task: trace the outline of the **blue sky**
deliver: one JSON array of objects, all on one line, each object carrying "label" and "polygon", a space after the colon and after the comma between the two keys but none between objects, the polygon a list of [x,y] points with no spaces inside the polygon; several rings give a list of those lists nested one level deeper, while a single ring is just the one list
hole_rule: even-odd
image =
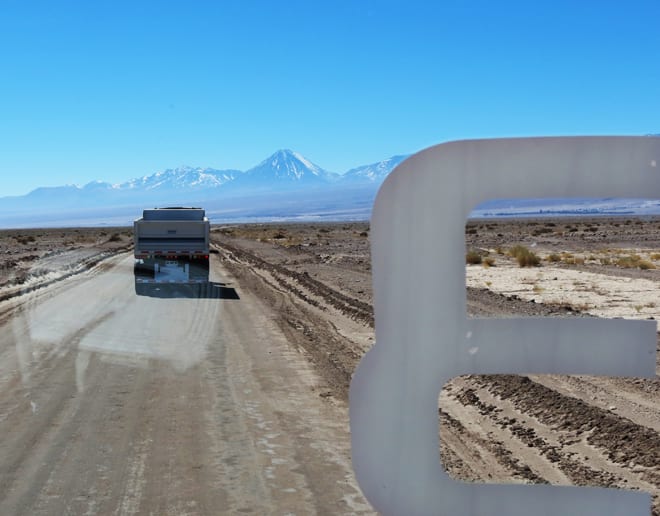
[{"label": "blue sky", "polygon": [[0,196],[25,194],[35,187],[102,180],[117,182],[182,165],[248,169],[279,148],[293,148],[326,169],[337,172],[453,139],[537,135],[612,134],[630,135],[660,132],[660,1],[506,2],[480,1],[250,1],[169,2],[163,1],[36,2],[25,0],[0,0]]}]

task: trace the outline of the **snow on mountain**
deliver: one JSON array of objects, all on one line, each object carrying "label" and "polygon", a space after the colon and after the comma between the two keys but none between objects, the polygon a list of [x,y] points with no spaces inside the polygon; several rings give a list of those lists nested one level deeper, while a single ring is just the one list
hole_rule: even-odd
[{"label": "snow on mountain", "polygon": [[360,182],[381,184],[389,173],[400,163],[409,156],[405,155],[402,156],[394,156],[388,159],[375,163],[355,168],[348,171],[340,178],[342,182],[358,183]]},{"label": "snow on mountain", "polygon": [[82,190],[86,192],[96,192],[111,191],[116,189],[116,185],[109,183],[97,180],[92,182],[88,183],[82,187]]},{"label": "snow on mountain", "polygon": [[291,150],[286,149],[278,151],[254,167],[235,178],[229,186],[235,190],[248,190],[252,191],[259,190],[289,190],[312,186],[318,186],[333,183],[339,176],[323,169],[300,154]]},{"label": "snow on mountain", "polygon": [[232,180],[242,172],[235,170],[217,170],[209,168],[194,168],[185,166],[158,172],[151,175],[131,180],[117,185],[120,190],[142,190],[146,191],[167,188],[172,189],[191,189],[216,188]]},{"label": "snow on mountain", "polygon": [[244,177],[264,179],[271,180],[275,178],[290,181],[305,181],[311,178],[317,178],[323,180],[333,177],[334,175],[313,163],[300,154],[291,150],[285,149],[278,151],[251,169],[245,172]]}]

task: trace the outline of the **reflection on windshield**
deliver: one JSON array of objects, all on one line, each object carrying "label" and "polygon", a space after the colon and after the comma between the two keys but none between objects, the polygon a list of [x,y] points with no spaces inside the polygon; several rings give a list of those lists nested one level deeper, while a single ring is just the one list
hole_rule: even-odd
[{"label": "reflection on windshield", "polygon": [[[13,322],[18,355],[32,358],[22,368],[23,377],[29,377],[29,365],[38,366],[39,361],[33,358],[44,355],[69,352],[67,348],[73,346],[82,354],[93,352],[103,355],[101,359],[132,365],[143,365],[147,359],[165,360],[179,371],[184,371],[203,360],[206,347],[217,326],[220,307],[216,300],[224,297],[237,299],[235,291],[216,282],[209,282],[193,287],[186,285],[147,285],[147,294],[136,296],[133,292],[136,287],[131,280],[132,259],[124,259],[116,268],[103,275],[95,276],[55,295],[46,301],[30,303]],[[77,363],[77,378],[82,374],[78,369],[89,359],[79,359]]]}]

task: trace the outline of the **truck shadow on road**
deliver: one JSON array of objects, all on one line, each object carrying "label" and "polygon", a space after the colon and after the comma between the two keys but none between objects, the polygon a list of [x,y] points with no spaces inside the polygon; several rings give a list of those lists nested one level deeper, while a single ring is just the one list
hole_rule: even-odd
[{"label": "truck shadow on road", "polygon": [[168,299],[169,298],[213,299],[240,300],[239,295],[233,287],[228,287],[225,283],[210,282],[195,284],[159,284],[139,283],[135,281],[135,293],[139,296],[143,296]]}]

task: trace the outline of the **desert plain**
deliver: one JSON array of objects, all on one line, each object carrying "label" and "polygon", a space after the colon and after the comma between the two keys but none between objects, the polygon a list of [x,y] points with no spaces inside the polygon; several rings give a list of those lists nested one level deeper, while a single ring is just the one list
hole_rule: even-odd
[{"label": "desert plain", "polygon": [[[56,313],[39,307],[70,290],[104,277],[131,287],[131,228],[73,228],[0,231],[0,322],[5,336],[0,353],[5,359],[0,374],[0,430],[5,437],[0,455],[0,507],[3,513],[47,514],[59,509],[75,514],[115,511],[129,515],[147,511],[176,514],[259,513],[265,507],[304,513],[371,513],[351,472],[348,424],[348,390],[352,374],[361,357],[374,343],[369,222],[321,223],[215,224],[211,233],[214,282],[237,293],[235,300],[182,300],[171,317],[198,301],[225,339],[203,334],[206,342],[191,361],[175,349],[141,351],[137,361],[130,352],[130,341],[112,354],[95,337],[90,347],[85,339],[122,311],[147,306],[156,321],[162,314],[164,299],[141,299],[99,283],[99,296],[107,296],[113,309],[97,309],[94,321],[62,333],[59,342],[40,346],[24,315]],[[438,408],[440,443],[438,458],[453,477],[467,481],[597,486],[643,490],[653,494],[653,516],[660,516],[660,379],[543,375],[472,375],[455,378],[440,392]],[[617,317],[660,321],[660,219],[619,217],[468,221],[465,234],[467,304],[469,316]],[[126,458],[107,459],[103,447],[127,454]],[[118,413],[108,419],[96,411],[97,405]],[[153,338],[155,328],[139,330],[144,341]],[[304,416],[316,418],[309,428],[295,418]],[[53,389],[53,385],[66,384],[68,375],[76,376],[70,387]],[[167,504],[157,497],[164,489],[170,489]],[[527,253],[522,267],[515,249]],[[30,339],[27,356],[19,340]],[[224,429],[229,417],[238,426]],[[214,436],[216,425],[228,433]],[[171,434],[157,427],[171,424]],[[242,440],[226,437],[240,431]],[[222,377],[220,369],[237,374]]]}]

